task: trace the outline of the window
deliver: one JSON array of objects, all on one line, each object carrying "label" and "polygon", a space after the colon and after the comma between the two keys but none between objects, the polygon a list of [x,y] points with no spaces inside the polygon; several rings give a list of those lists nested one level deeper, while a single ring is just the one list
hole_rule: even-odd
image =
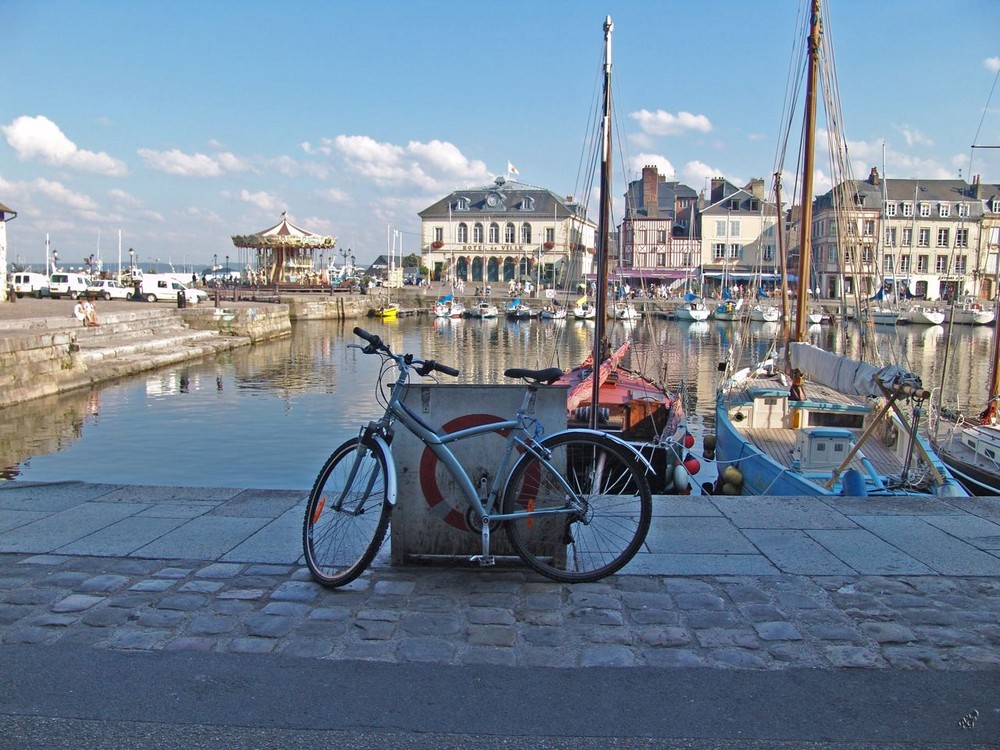
[{"label": "window", "polygon": [[667,240],[667,233],[665,229],[658,229],[657,232],[657,244],[666,244]]},{"label": "window", "polygon": [[956,229],[956,234],[955,241],[956,247],[967,248],[968,244],[969,230],[966,228]]},{"label": "window", "polygon": [[764,246],[762,250],[762,261],[770,263],[774,261],[775,255],[773,246]]},{"label": "window", "polygon": [[939,217],[950,217],[950,204],[946,203],[939,203]]},{"label": "window", "polygon": [[726,236],[726,228],[727,222],[724,220],[716,220],[716,227],[715,236],[720,237]]},{"label": "window", "polygon": [[929,257],[926,255],[919,255],[917,261],[917,273],[927,273],[929,262]]},{"label": "window", "polygon": [[862,262],[866,264],[872,263],[873,257],[873,248],[869,245],[865,245],[862,249]]},{"label": "window", "polygon": [[461,243],[467,243],[469,238],[468,225],[463,222],[458,225],[458,230],[457,241]]},{"label": "window", "polygon": [[714,243],[713,246],[713,260],[720,261],[725,259],[725,251],[726,247],[725,243]]},{"label": "window", "polygon": [[895,217],[897,214],[897,204],[891,202],[885,201],[884,211],[886,217]]},{"label": "window", "polygon": [[912,228],[904,228],[902,232],[902,236],[901,247],[912,247]]},{"label": "window", "polygon": [[516,231],[515,227],[513,223],[507,223],[504,228],[504,244],[514,244],[516,239]]},{"label": "window", "polygon": [[913,217],[913,204],[905,201],[902,205],[902,215],[905,217]]},{"label": "window", "polygon": [[892,273],[894,270],[894,260],[893,256],[888,254],[883,257],[883,272],[888,273]]},{"label": "window", "polygon": [[991,200],[990,208],[991,212],[996,213],[1000,212],[1000,198],[995,198]]},{"label": "window", "polygon": [[959,255],[955,257],[955,270],[954,268],[956,274],[963,274],[967,272],[967,266],[968,256],[964,255]]},{"label": "window", "polygon": [[900,259],[899,267],[900,273],[909,273],[910,269],[910,256],[904,254]]},{"label": "window", "polygon": [[875,221],[870,219],[864,219],[863,222],[863,236],[867,237],[871,237],[875,235]]},{"label": "window", "polygon": [[456,211],[470,211],[470,202],[468,198],[464,197],[461,197],[456,200],[454,207]]},{"label": "window", "polygon": [[739,260],[742,256],[742,245],[738,244],[731,244],[729,247],[729,259],[734,260]]},{"label": "window", "polygon": [[896,227],[887,227],[885,235],[885,242],[888,247],[895,247],[897,238],[897,231]]},{"label": "window", "polygon": [[930,228],[920,228],[919,233],[918,246],[923,247],[929,247],[930,241]]},{"label": "window", "polygon": [[532,240],[532,226],[526,222],[522,224],[520,234],[520,242],[523,244],[531,244]]},{"label": "window", "polygon": [[957,213],[959,217],[969,217],[969,208],[968,204],[964,203],[960,203],[957,207]]},{"label": "window", "polygon": [[949,229],[945,228],[939,228],[937,234],[937,247],[949,247],[949,237],[950,233]]},{"label": "window", "polygon": [[526,211],[534,211],[534,199],[530,196],[524,198],[520,206],[521,210]]},{"label": "window", "polygon": [[730,210],[740,210],[740,203],[739,199],[731,199],[728,206]]},{"label": "window", "polygon": [[936,255],[935,269],[936,273],[940,274],[944,274],[948,273],[948,260],[947,256],[943,255]]},{"label": "window", "polygon": [[740,224],[742,223],[738,220],[732,220],[729,222],[730,232],[729,236],[734,237],[741,237],[741,229]]},{"label": "window", "polygon": [[481,245],[484,241],[484,229],[482,224],[477,222],[473,228],[473,242]]},{"label": "window", "polygon": [[488,228],[488,233],[487,242],[490,244],[499,244],[500,230],[499,226],[496,222],[492,222]]},{"label": "window", "polygon": [[931,216],[931,205],[926,202],[921,202],[919,205],[919,216],[925,218]]},{"label": "window", "polygon": [[835,264],[837,261],[837,250],[836,245],[830,244],[827,249],[827,264]]},{"label": "window", "polygon": [[549,242],[554,243],[555,241],[555,228],[551,227],[545,228],[545,242]]},{"label": "window", "polygon": [[435,242],[443,242],[444,237],[443,236],[444,232],[443,228],[439,227],[435,227],[433,231],[433,238]]}]

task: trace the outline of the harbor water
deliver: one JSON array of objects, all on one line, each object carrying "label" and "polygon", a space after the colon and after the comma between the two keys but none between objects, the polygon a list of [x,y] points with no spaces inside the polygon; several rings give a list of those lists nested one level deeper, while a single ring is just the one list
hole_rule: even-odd
[{"label": "harbor water", "polygon": [[[48,482],[74,480],[117,484],[294,489],[308,489],[329,452],[380,411],[377,400],[380,359],[347,346],[361,341],[351,333],[356,324],[384,337],[394,348],[460,368],[460,378],[439,377],[440,382],[504,384],[503,370],[510,367],[570,367],[582,361],[592,347],[593,321],[436,319],[420,316],[388,320],[296,322],[291,337],[62,395],[44,398],[3,410],[0,431],[0,473],[6,480]],[[694,323],[652,318],[634,323],[617,323],[609,328],[613,343],[627,337],[634,341],[631,365],[676,389],[683,384],[690,427],[700,451],[700,434],[712,431],[715,394],[721,376],[719,365],[734,346],[743,350],[745,363],[764,355],[780,334],[779,324]],[[952,331],[945,386],[945,403],[973,413],[983,407],[993,328],[965,326]],[[947,334],[943,327],[896,327],[876,333],[881,351],[904,360],[935,393],[940,386]],[[850,328],[845,342],[838,326],[812,326],[810,339],[822,348],[855,355],[859,331]]]}]

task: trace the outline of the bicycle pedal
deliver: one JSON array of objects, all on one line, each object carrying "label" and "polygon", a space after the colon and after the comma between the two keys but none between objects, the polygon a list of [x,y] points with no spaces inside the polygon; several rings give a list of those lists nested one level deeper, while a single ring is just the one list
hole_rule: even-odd
[{"label": "bicycle pedal", "polygon": [[495,557],[492,555],[473,555],[470,559],[471,562],[477,562],[480,567],[489,567],[495,565]]}]

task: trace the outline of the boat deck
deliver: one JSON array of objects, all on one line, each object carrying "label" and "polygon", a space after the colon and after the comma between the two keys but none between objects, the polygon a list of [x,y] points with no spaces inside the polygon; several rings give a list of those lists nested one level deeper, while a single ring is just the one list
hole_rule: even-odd
[{"label": "boat deck", "polygon": [[[755,429],[742,429],[741,433],[760,451],[770,456],[787,468],[792,468],[792,459],[797,432],[793,430],[778,428],[757,428]],[[863,445],[860,452],[863,457],[868,459],[879,474],[890,475],[899,475],[902,470],[902,463],[893,451],[886,447],[876,437],[871,437]],[[856,431],[856,436],[860,438],[860,431]]]}]

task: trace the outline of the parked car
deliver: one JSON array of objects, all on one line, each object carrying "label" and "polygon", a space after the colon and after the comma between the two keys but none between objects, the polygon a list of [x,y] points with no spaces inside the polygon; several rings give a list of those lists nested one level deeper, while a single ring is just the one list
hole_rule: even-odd
[{"label": "parked car", "polygon": [[76,299],[87,293],[89,287],[87,279],[84,275],[76,273],[57,272],[50,275],[49,280],[50,295],[54,298],[58,298],[64,296],[68,296],[72,299]]},{"label": "parked car", "polygon": [[201,289],[190,288],[168,275],[162,274],[145,274],[139,283],[139,298],[148,302],[167,301],[176,301],[179,292],[183,292],[187,305],[208,300],[208,293]]},{"label": "parked car", "polygon": [[14,292],[18,298],[28,295],[40,298],[44,296],[48,296],[50,292],[50,287],[49,278],[43,274],[30,272],[18,272],[11,275]]},{"label": "parked car", "polygon": [[124,286],[116,280],[110,279],[90,280],[85,296],[94,299],[110,300],[115,299],[131,300],[133,295],[133,290]]}]

